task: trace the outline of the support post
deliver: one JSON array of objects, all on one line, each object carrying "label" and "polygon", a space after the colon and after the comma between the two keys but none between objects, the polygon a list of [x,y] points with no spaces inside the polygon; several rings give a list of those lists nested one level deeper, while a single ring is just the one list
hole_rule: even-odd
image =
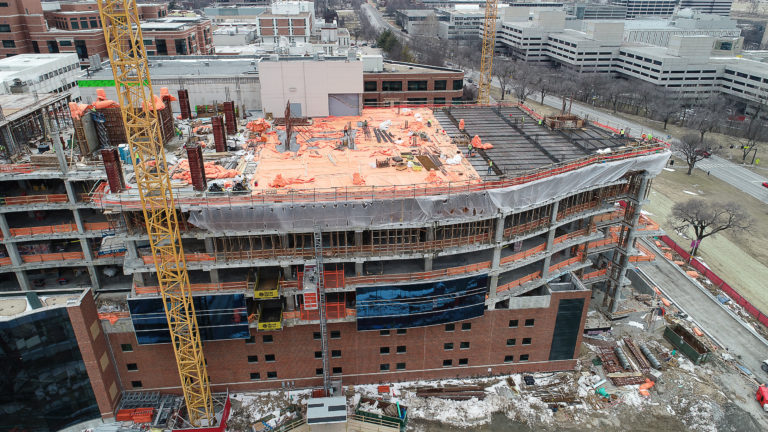
[{"label": "support post", "polygon": [[551,213],[549,230],[547,234],[546,250],[546,254],[542,271],[542,279],[546,279],[549,275],[549,268],[551,264],[552,250],[554,242],[556,227],[555,229],[555,224],[557,221],[557,216],[559,208],[559,201],[555,201],[552,206],[552,213]]}]

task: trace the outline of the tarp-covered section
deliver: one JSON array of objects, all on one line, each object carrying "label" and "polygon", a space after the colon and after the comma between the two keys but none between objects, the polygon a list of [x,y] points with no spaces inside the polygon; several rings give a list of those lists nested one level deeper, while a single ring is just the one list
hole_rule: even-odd
[{"label": "tarp-covered section", "polygon": [[[249,332],[245,296],[241,294],[200,295],[193,297],[195,312],[202,340],[249,339]],[[138,344],[170,343],[170,335],[161,297],[152,298],[128,298],[128,304]]]},{"label": "tarp-covered section", "polygon": [[190,209],[189,222],[202,229],[213,231],[238,231],[275,229],[279,230],[302,229],[312,230],[315,225],[325,229],[334,228],[343,229],[374,226],[384,228],[404,223],[423,223],[441,221],[458,222],[492,216],[500,212],[508,212],[523,209],[544,201],[572,194],[582,190],[617,181],[629,172],[646,171],[653,176],[658,175],[666,164],[670,154],[669,150],[645,156],[587,166],[576,170],[524,184],[479,192],[367,202],[358,201],[298,204],[294,203],[274,203],[253,206],[209,207]]},{"label": "tarp-covered section", "polygon": [[357,330],[367,330],[420,327],[464,320],[484,315],[484,303],[488,278],[487,274],[472,277],[436,282],[401,285],[356,288]]}]

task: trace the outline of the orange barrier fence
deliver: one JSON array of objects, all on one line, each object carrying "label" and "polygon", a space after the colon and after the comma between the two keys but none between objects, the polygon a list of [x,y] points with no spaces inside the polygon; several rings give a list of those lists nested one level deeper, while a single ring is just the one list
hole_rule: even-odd
[{"label": "orange barrier fence", "polygon": [[54,261],[69,260],[83,260],[84,256],[82,252],[64,252],[62,253],[48,253],[44,254],[24,255],[21,256],[23,262],[27,263],[40,262]]},{"label": "orange barrier fence", "polygon": [[[334,188],[312,189],[281,189],[259,190],[247,195],[227,194],[217,196],[209,195],[202,197],[194,197],[179,190],[174,191],[176,204],[191,206],[216,206],[251,205],[281,202],[308,202],[405,199],[426,196],[461,194],[475,192],[480,192],[524,184],[543,179],[582,168],[587,166],[642,156],[667,150],[667,145],[657,143],[617,150],[611,153],[590,155],[580,159],[539,168],[514,178],[495,181],[482,181],[472,180],[444,183],[439,185],[428,183],[397,186],[353,186]],[[137,196],[106,195],[103,189],[90,194],[89,200],[103,206],[120,206],[139,209],[141,204]]]},{"label": "orange barrier fence", "polygon": [[10,228],[10,233],[15,236],[24,236],[44,234],[49,234],[78,231],[76,224],[61,224],[59,225],[54,225],[34,227],[14,228]]},{"label": "orange barrier fence", "polygon": [[610,213],[607,213],[594,216],[593,221],[596,223],[610,221],[623,218],[625,213],[624,208]]},{"label": "orange barrier fence", "polygon": [[573,214],[579,213],[587,210],[599,207],[600,203],[601,202],[595,201],[585,203],[568,207],[563,210],[558,211],[557,218],[559,220],[564,218]]},{"label": "orange barrier fence", "polygon": [[47,195],[34,195],[0,198],[0,205],[20,205],[46,203],[68,203],[68,198],[66,194],[49,194]]},{"label": "orange barrier fence", "polygon": [[507,238],[511,237],[513,235],[517,235],[525,233],[536,230],[538,228],[549,225],[550,217],[542,217],[542,218],[522,224],[517,225],[504,229],[504,237]]},{"label": "orange barrier fence", "polygon": [[583,257],[581,253],[580,253],[575,256],[571,258],[550,266],[549,271],[552,272],[559,269],[581,261],[582,257]]},{"label": "orange barrier fence", "polygon": [[109,222],[85,222],[83,225],[85,231],[96,231],[111,230],[115,229],[114,225]]},{"label": "orange barrier fence", "polygon": [[0,165],[0,173],[28,173],[32,172],[35,167],[32,164],[27,163],[23,164],[10,164]]},{"label": "orange barrier fence", "polygon": [[523,259],[536,254],[542,252],[546,249],[546,244],[542,244],[532,248],[500,259],[500,265],[504,265],[518,260]]},{"label": "orange barrier fence", "polygon": [[484,270],[490,268],[491,262],[487,261],[480,263],[445,269],[426,272],[400,274],[380,275],[371,275],[347,277],[346,280],[348,285],[356,285],[371,284],[389,282],[393,282],[410,281],[418,279],[431,279],[444,276],[456,275]]},{"label": "orange barrier fence", "polygon": [[541,277],[541,270],[533,273],[513,281],[503,285],[497,287],[497,293],[509,290],[520,286],[526,283]]},{"label": "orange barrier fence", "polygon": [[109,313],[98,313],[98,318],[101,320],[108,320],[113,326],[119,319],[126,318],[130,318],[130,312],[111,312]]},{"label": "orange barrier fence", "polygon": [[596,278],[604,275],[607,274],[607,269],[600,269],[602,270],[597,270],[592,272],[586,273],[581,277],[581,280],[584,281]]},{"label": "orange barrier fence", "polygon": [[[355,310],[346,307],[344,303],[326,303],[326,319],[341,319],[350,316],[355,316]],[[299,319],[307,321],[314,320],[319,320],[319,310],[305,310],[302,304],[300,311]],[[353,311],[352,314],[348,314],[349,310]]]},{"label": "orange barrier fence", "polygon": [[[244,290],[248,289],[248,282],[244,281],[237,281],[239,282],[216,283],[205,283],[191,284],[190,286],[192,293],[213,292],[223,290]],[[160,295],[160,286],[133,286],[134,292],[139,295]]]},{"label": "orange barrier fence", "polygon": [[8,266],[12,265],[12,262],[10,257],[2,257],[4,258],[0,258],[0,266]]}]

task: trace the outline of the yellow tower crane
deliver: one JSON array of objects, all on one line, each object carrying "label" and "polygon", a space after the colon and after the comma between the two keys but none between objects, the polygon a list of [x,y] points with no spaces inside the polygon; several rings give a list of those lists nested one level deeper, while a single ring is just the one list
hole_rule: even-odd
[{"label": "yellow tower crane", "polygon": [[487,105],[490,101],[490,92],[491,86],[495,39],[498,4],[498,0],[486,0],[484,23],[482,42],[481,65],[480,75],[478,87],[478,103]]},{"label": "yellow tower crane", "polygon": [[165,158],[157,112],[154,108],[153,94],[146,51],[144,44],[135,0],[99,0],[98,5],[118,97],[132,158],[145,221],[158,278],[190,423],[195,426],[212,426],[215,421],[213,404],[191,292],[168,169]]}]

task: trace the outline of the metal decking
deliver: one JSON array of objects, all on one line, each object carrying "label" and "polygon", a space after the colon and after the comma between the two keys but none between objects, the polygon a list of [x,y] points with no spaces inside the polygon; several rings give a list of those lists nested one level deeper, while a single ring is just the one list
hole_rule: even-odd
[{"label": "metal decking", "polygon": [[[593,153],[597,150],[611,147],[615,148],[626,144],[619,138],[609,132],[590,125],[583,129],[560,131],[551,130],[543,124],[539,125],[537,120],[529,116],[527,112],[515,107],[490,108],[450,108],[450,114],[457,120],[464,119],[466,133],[471,137],[478,135],[484,143],[491,143],[493,147],[469,159],[471,164],[485,180],[499,179],[501,175],[510,175],[560,162],[577,159]],[[449,135],[455,137],[461,134],[446,112],[438,111],[435,116]],[[488,176],[488,159],[492,160],[496,169]]]}]

